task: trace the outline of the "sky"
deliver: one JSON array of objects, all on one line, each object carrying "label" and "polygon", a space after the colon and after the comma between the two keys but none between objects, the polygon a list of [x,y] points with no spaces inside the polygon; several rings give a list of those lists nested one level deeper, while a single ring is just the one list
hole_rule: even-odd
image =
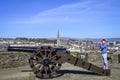
[{"label": "sky", "polygon": [[80,38],[120,38],[120,0],[0,0],[0,38],[14,38],[18,37],[37,38],[55,38],[57,35],[58,30],[59,32],[61,37]]}]

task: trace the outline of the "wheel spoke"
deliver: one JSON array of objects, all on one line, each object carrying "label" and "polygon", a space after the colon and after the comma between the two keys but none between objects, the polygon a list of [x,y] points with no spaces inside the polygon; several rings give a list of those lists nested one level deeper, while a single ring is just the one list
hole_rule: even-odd
[{"label": "wheel spoke", "polygon": [[41,51],[39,52],[42,58],[44,58],[44,56],[42,52]]},{"label": "wheel spoke", "polygon": [[37,62],[42,64],[43,59],[40,57],[36,56],[37,60],[38,58]]},{"label": "wheel spoke", "polygon": [[45,74],[47,74],[47,68],[48,67],[44,66]]},{"label": "wheel spoke", "polygon": [[45,48],[45,59],[47,56],[47,50]]},{"label": "wheel spoke", "polygon": [[49,58],[50,61],[56,57],[58,55],[55,55]]},{"label": "wheel spoke", "polygon": [[50,67],[50,65],[48,65],[48,71],[49,69],[51,75],[52,71]]},{"label": "wheel spoke", "polygon": [[38,69],[39,69],[43,66],[40,64],[38,64],[34,66]]},{"label": "wheel spoke", "polygon": [[53,52],[52,49],[48,55],[48,58],[50,58],[52,52]]}]

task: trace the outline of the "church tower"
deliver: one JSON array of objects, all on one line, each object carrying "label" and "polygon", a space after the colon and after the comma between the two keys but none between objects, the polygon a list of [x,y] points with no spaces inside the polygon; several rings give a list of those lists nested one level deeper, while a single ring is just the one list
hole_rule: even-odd
[{"label": "church tower", "polygon": [[57,37],[57,47],[60,47],[60,35],[58,30]]}]

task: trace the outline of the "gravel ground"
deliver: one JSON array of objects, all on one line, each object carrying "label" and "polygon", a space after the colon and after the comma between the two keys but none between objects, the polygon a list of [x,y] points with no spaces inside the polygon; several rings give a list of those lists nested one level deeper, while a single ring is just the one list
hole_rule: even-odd
[{"label": "gravel ground", "polygon": [[[64,65],[63,63],[60,73],[64,73],[60,76],[52,79],[48,79],[51,80],[120,80],[120,64],[109,64],[109,66],[111,70],[111,76],[103,76],[97,75],[91,72],[86,70],[72,65],[68,63],[65,63]],[[34,75],[31,70],[29,66],[25,66],[21,67],[13,68],[4,69],[0,69],[0,80],[47,80],[45,79],[41,79],[34,77]],[[103,65],[100,63],[92,63],[95,64],[101,67]],[[31,74],[33,77],[30,77]]]}]

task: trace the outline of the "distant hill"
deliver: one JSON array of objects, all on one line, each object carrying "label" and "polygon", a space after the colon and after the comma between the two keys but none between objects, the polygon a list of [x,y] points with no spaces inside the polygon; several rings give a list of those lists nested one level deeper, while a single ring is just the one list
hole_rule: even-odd
[{"label": "distant hill", "polygon": [[[120,38],[104,38],[108,41],[111,42],[116,41],[120,41]],[[97,41],[97,42],[101,40],[101,38],[88,38],[87,40]]]},{"label": "distant hill", "polygon": [[[82,39],[78,38],[73,38],[65,37],[61,37],[61,40],[71,40],[69,39],[76,40],[88,40],[98,42],[103,38],[80,38]],[[111,42],[116,41],[120,41],[120,38],[104,38],[108,41]]]},{"label": "distant hill", "polygon": [[108,41],[120,41],[120,38],[107,38]]}]

